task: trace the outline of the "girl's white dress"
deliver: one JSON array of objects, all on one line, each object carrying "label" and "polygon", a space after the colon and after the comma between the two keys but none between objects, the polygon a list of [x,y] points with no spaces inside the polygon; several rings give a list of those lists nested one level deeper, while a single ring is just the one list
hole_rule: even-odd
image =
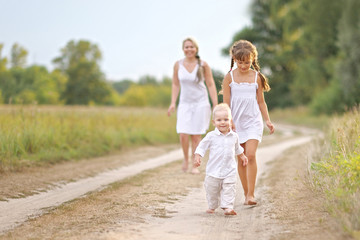
[{"label": "girl's white dress", "polygon": [[199,82],[197,81],[196,74],[199,66],[198,64],[191,73],[187,71],[183,64],[184,59],[179,61],[178,77],[180,84],[180,96],[179,103],[177,111],[177,126],[176,124],[177,133],[183,133],[191,135],[198,135],[205,134],[209,126],[211,114],[211,108],[206,87],[203,80]]},{"label": "girl's white dress", "polygon": [[261,113],[257,102],[256,93],[258,87],[257,80],[258,73],[256,72],[255,78],[253,83],[236,83],[233,78],[233,72],[231,71],[230,73],[232,81],[229,85],[231,89],[231,109],[233,120],[237,133],[239,137],[239,142],[244,143],[250,139],[255,139],[261,142],[263,131],[263,122]]}]

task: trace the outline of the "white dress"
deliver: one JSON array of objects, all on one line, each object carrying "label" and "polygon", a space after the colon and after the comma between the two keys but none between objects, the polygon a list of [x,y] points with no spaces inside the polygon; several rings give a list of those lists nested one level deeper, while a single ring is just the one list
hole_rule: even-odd
[{"label": "white dress", "polygon": [[196,74],[199,66],[197,65],[191,73],[187,71],[183,64],[183,59],[179,61],[178,77],[180,84],[180,96],[179,103],[177,111],[177,126],[176,124],[177,133],[183,133],[191,135],[198,135],[205,134],[209,126],[211,114],[211,107],[209,102],[207,90],[203,80],[199,82],[197,81]]},{"label": "white dress", "polygon": [[257,102],[256,93],[258,87],[257,80],[258,73],[256,72],[255,78],[253,83],[236,83],[233,78],[233,71],[230,72],[232,81],[229,85],[231,89],[231,109],[233,120],[237,133],[239,137],[239,142],[244,143],[250,139],[255,139],[261,142],[263,131],[263,122],[261,113]]}]

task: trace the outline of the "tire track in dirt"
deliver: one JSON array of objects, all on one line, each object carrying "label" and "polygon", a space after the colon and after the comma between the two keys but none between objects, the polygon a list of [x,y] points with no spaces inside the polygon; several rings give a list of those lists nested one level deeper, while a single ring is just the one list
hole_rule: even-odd
[{"label": "tire track in dirt", "polygon": [[183,154],[181,149],[178,149],[158,157],[151,158],[132,165],[104,172],[99,174],[94,177],[85,178],[78,181],[59,186],[52,190],[27,197],[26,198],[12,199],[0,202],[0,233],[3,233],[21,224],[29,219],[37,217],[47,212],[53,208],[66,202],[83,196],[89,192],[98,190],[113,182],[119,181],[128,177],[136,175],[146,170],[158,167],[167,163],[181,159]]}]

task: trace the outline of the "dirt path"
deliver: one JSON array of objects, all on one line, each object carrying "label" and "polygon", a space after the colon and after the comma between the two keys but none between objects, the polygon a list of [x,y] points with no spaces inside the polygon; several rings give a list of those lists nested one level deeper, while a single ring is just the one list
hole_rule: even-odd
[{"label": "dirt path", "polygon": [[[83,197],[63,204],[43,215],[18,224],[19,226],[0,235],[0,239],[327,239],[350,239],[339,226],[321,207],[321,197],[314,195],[306,184],[306,176],[307,164],[305,152],[309,151],[309,144],[303,144],[310,140],[315,132],[303,131],[303,136],[297,128],[284,126],[281,133],[274,136],[265,137],[258,151],[259,171],[256,192],[260,205],[253,207],[243,206],[243,194],[239,183],[235,208],[239,215],[232,217],[225,217],[219,210],[213,215],[205,214],[206,204],[205,194],[202,185],[204,177],[204,163],[199,176],[180,172],[181,161],[171,162],[155,169],[145,171],[134,176],[115,183],[104,189],[87,194]],[[0,208],[0,216],[4,215]],[[117,165],[111,164],[112,168]],[[290,148],[295,145],[299,147]]]},{"label": "dirt path", "polygon": [[[259,206],[255,207],[243,206],[244,199],[241,184],[237,184],[237,193],[235,209],[238,213],[237,217],[225,217],[222,211],[218,209],[214,215],[206,214],[207,205],[204,188],[198,188],[194,189],[185,197],[176,203],[164,206],[172,220],[165,218],[152,218],[149,215],[145,224],[138,224],[130,231],[109,233],[108,237],[111,239],[154,239],[158,240],[179,239],[212,239],[216,240],[223,239],[268,239],[275,233],[280,233],[284,231],[279,223],[268,216],[266,211],[271,203],[264,193],[267,192],[267,187],[262,185],[256,189],[256,196],[259,196]],[[282,152],[291,147],[298,146],[308,142],[312,139],[311,135],[292,139],[287,141],[261,148],[257,151],[257,157],[262,160],[258,163],[259,172],[258,170],[259,179],[264,179],[270,169],[268,165],[271,161],[275,160]]]}]

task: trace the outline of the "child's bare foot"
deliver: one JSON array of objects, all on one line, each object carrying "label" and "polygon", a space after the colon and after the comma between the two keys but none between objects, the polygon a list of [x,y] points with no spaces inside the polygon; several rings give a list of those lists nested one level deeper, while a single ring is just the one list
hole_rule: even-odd
[{"label": "child's bare foot", "polygon": [[223,214],[228,215],[237,215],[237,213],[232,209],[225,209],[225,213]]},{"label": "child's bare foot", "polygon": [[199,174],[200,172],[198,169],[198,168],[193,167],[191,173],[194,174]]},{"label": "child's bare foot", "polygon": [[183,172],[187,172],[188,168],[188,161],[186,160],[184,160],[182,166],[182,168]]},{"label": "child's bare foot", "polygon": [[244,205],[256,205],[257,203],[255,199],[253,198],[255,197],[249,197],[245,198],[245,200]]},{"label": "child's bare foot", "polygon": [[206,213],[210,213],[211,214],[215,212],[215,210],[213,209],[210,209],[206,210]]}]

